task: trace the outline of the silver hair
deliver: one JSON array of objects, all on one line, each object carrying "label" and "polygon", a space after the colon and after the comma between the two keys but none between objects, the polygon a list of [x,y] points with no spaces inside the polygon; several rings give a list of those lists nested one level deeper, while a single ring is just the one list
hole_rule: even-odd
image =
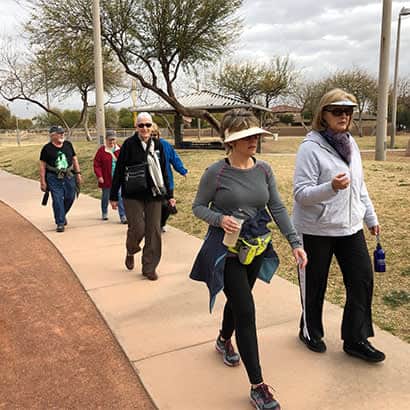
[{"label": "silver hair", "polygon": [[137,123],[139,123],[140,122],[142,118],[148,118],[152,124],[152,121],[153,123],[152,116],[147,112],[140,112],[137,117]]}]

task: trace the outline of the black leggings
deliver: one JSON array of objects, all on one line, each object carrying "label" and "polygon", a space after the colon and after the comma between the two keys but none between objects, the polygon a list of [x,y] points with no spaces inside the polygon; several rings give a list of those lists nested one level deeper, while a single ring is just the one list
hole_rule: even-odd
[{"label": "black leggings", "polygon": [[240,263],[237,257],[227,257],[225,266],[224,277],[224,292],[227,298],[224,310],[221,335],[225,339],[230,339],[234,331],[239,352],[244,364],[251,384],[257,384],[263,381],[260,367],[257,338],[255,316],[255,308],[252,291],[255,282],[263,260],[263,254],[256,257],[250,265],[244,265]]},{"label": "black leggings", "polygon": [[321,339],[324,335],[322,320],[323,303],[327,286],[328,275],[332,256],[335,255],[341,270],[346,291],[346,301],[343,314],[342,329],[342,340],[351,343],[362,341],[374,335],[372,324],[371,308],[373,288],[373,271],[363,231],[361,230],[354,235],[339,237],[328,237],[303,234],[303,240],[304,248],[307,254],[309,262],[305,270],[299,271],[299,278],[303,311],[300,326],[306,338],[313,339]]}]

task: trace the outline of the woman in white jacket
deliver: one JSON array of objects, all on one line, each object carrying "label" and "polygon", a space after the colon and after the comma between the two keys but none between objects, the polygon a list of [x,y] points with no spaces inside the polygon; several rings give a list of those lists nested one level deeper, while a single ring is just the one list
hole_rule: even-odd
[{"label": "woman in white jacket", "polygon": [[356,101],[355,97],[339,89],[333,89],[322,97],[312,125],[313,130],[309,133],[298,150],[294,180],[294,202],[293,221],[298,233],[302,236],[309,263],[305,269],[299,271],[299,278],[302,306],[299,338],[310,350],[321,353],[326,351],[322,321],[323,305],[331,259],[335,256],[341,270],[346,290],[346,303],[344,309],[342,328],[343,349],[346,353],[370,362],[379,362],[385,359],[384,353],[374,348],[367,339],[374,335],[371,313],[371,307],[373,288],[373,274],[371,262],[363,231],[363,220],[373,235],[379,234],[380,229],[377,218],[364,181],[360,151],[349,130]]}]

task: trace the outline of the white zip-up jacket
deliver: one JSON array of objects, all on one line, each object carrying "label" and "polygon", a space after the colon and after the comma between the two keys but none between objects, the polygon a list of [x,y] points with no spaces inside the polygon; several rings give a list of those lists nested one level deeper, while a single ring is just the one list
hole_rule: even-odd
[{"label": "white zip-up jacket", "polygon": [[[294,180],[294,193],[293,222],[299,234],[307,234],[332,237],[353,235],[363,228],[363,219],[369,228],[378,225],[378,220],[364,181],[362,163],[359,148],[351,135],[352,153],[350,166],[346,164],[331,145],[317,131],[310,131],[302,142],[297,153]],[[332,178],[341,173],[345,173],[350,179],[350,185],[345,190],[334,191],[332,187]]]}]

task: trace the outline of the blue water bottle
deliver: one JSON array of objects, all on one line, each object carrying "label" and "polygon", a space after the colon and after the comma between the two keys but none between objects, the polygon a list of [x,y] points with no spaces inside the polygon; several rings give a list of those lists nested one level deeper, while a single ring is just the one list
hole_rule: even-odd
[{"label": "blue water bottle", "polygon": [[374,251],[374,271],[377,272],[385,272],[386,270],[385,252],[382,247],[380,241],[380,236],[376,234],[377,246],[376,244],[376,249]]}]

